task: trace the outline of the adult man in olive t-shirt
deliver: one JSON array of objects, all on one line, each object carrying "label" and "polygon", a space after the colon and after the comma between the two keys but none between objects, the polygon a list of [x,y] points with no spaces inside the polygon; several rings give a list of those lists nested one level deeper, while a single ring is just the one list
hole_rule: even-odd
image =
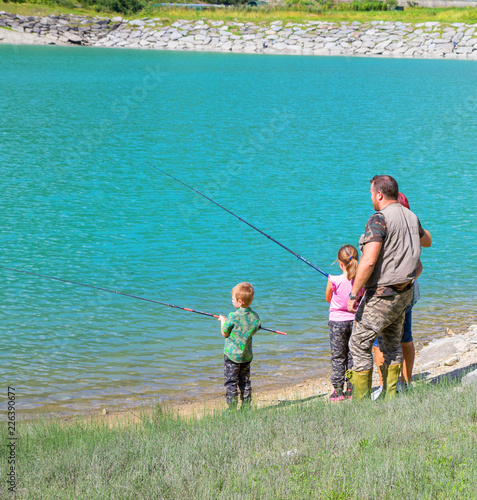
[{"label": "adult man in olive t-shirt", "polygon": [[[402,353],[400,342],[404,320],[405,310],[412,298],[414,281],[423,269],[420,260],[421,247],[429,247],[432,242],[430,233],[423,229],[417,216],[398,202],[399,187],[394,178],[386,175],[379,175],[371,180],[371,199],[376,213],[371,216],[365,228],[364,248],[348,303],[348,310],[356,313],[355,323],[350,341],[350,350],[353,357],[353,368],[351,376],[355,396],[360,400],[370,395],[373,365],[372,344],[379,334],[379,346],[384,356],[384,364],[381,368],[383,379],[383,387],[386,397],[394,396],[402,362]],[[359,292],[364,285],[365,294],[356,311],[357,299]]]}]

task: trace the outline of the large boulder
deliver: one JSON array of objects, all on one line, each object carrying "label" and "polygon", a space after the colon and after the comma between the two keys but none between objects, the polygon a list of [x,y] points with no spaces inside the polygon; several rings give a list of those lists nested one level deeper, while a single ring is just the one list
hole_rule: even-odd
[{"label": "large boulder", "polygon": [[477,370],[474,370],[466,375],[462,378],[461,382],[463,386],[468,386],[477,384]]},{"label": "large boulder", "polygon": [[75,34],[66,32],[64,35],[68,40],[70,43],[81,44],[82,40],[82,38]]},{"label": "large boulder", "polygon": [[470,326],[469,326],[467,334],[473,334],[471,335],[477,336],[477,324],[475,324]]}]

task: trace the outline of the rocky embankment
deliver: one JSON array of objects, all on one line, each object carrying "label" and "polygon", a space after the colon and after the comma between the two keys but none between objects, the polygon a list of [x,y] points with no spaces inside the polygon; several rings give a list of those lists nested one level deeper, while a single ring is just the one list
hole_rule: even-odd
[{"label": "rocky embankment", "polygon": [[435,376],[448,372],[451,366],[452,370],[477,365],[477,325],[471,325],[466,333],[456,335],[451,332],[445,338],[435,339],[417,353],[415,368],[417,372],[423,374],[431,374]]},{"label": "rocky embankment", "polygon": [[[43,17],[23,16],[0,12],[0,26],[21,33],[29,34],[27,43],[35,43],[68,44],[102,47],[156,49],[277,54],[367,56],[440,58],[477,59],[477,24],[456,23],[448,25],[437,22],[430,22],[414,24],[398,22],[373,21],[369,23],[349,22],[338,23],[315,21],[303,23],[284,23],[280,21],[260,24],[201,20],[197,21],[178,20],[171,25],[164,25],[160,18],[127,20],[120,17],[106,18],[91,18],[69,15]],[[17,43],[8,40],[5,29],[0,29],[0,38],[6,43]]]}]

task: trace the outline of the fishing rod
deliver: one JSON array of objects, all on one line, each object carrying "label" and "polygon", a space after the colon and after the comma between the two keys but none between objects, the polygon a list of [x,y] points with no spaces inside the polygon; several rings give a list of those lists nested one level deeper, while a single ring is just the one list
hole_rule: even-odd
[{"label": "fishing rod", "polygon": [[[4,266],[0,266],[1,269],[31,275],[48,279],[76,285],[94,289],[141,300],[166,306],[210,317],[219,318],[219,315],[217,315],[197,310],[163,302],[126,293],[95,286],[64,279],[27,271],[11,268]],[[260,329],[271,332],[283,335],[287,335],[288,333],[263,327],[261,325]]]},{"label": "fishing rod", "polygon": [[329,275],[323,271],[306,259],[302,257],[269,235],[250,223],[240,217],[215,201],[182,181],[173,176],[167,172],[146,162],[147,165],[157,170],[190,189],[238,219],[239,220],[252,228],[290,253],[300,260],[308,265],[323,275],[323,276],[328,277]]}]

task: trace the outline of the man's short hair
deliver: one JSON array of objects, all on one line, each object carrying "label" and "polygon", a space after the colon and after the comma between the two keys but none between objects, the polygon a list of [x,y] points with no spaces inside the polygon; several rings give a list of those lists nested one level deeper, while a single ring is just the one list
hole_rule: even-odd
[{"label": "man's short hair", "polygon": [[254,295],[254,287],[250,283],[246,282],[241,282],[235,286],[232,290],[231,294],[236,296],[234,298],[242,300],[244,306],[249,307],[253,301]]},{"label": "man's short hair", "polygon": [[397,200],[399,195],[399,189],[397,181],[391,176],[387,175],[377,175],[372,178],[370,182],[373,187],[374,184],[374,192],[381,192],[385,198],[392,200]]}]

